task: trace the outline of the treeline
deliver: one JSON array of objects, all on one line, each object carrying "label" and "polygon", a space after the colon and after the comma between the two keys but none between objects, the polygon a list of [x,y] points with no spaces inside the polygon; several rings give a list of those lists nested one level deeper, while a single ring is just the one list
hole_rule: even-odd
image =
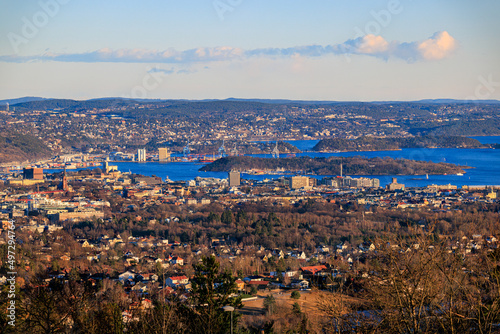
[{"label": "treeline", "polygon": [[[181,290],[176,294],[166,293],[157,285],[148,290],[148,299],[142,298],[141,294],[132,292],[126,295],[124,286],[116,281],[108,279],[90,279],[88,274],[81,276],[77,270],[72,270],[70,274],[63,278],[38,277],[33,281],[20,285],[16,291],[14,312],[5,312],[13,299],[7,298],[7,289],[0,290],[0,305],[3,310],[0,314],[0,332],[5,333],[114,333],[202,333],[213,334],[230,332],[231,320],[236,328],[240,316],[236,311],[233,316],[223,310],[222,306],[231,306],[237,309],[242,307],[241,298],[237,296],[236,277],[221,269],[218,261],[213,257],[203,257],[199,263],[193,265],[194,275],[191,279],[192,288],[190,292]],[[160,283],[164,284],[163,276]]]},{"label": "treeline", "polygon": [[367,136],[354,139],[333,138],[329,139],[324,139],[320,141],[313,147],[312,151],[373,151],[394,150],[406,148],[489,148],[490,145],[481,144],[478,140],[466,137],[452,136],[426,136],[402,138],[386,138],[366,137]]},{"label": "treeline", "polygon": [[[403,239],[378,239],[375,243],[376,251],[368,255],[356,265],[358,272],[362,274],[345,283],[337,279],[336,292],[332,294],[322,294],[317,307],[325,316],[322,328],[323,332],[336,333],[439,333],[497,333],[500,319],[500,272],[499,267],[500,253],[498,249],[491,250],[483,249],[478,250],[473,254],[465,255],[464,250],[457,247],[451,247],[430,234]],[[355,301],[347,299],[345,295],[360,298]]]},{"label": "treeline", "polygon": [[[112,279],[88,279],[90,274],[80,274],[75,268],[63,278],[40,277],[28,282],[20,281],[16,290],[14,327],[8,313],[0,312],[0,330],[4,333],[226,333],[233,327],[235,333],[454,333],[495,333],[500,319],[500,250],[481,248],[467,255],[460,247],[451,247],[430,232],[401,238],[390,236],[372,240],[376,251],[368,252],[351,265],[333,258],[330,267],[338,272],[317,279],[327,282],[328,289],[318,290],[318,281],[312,280],[313,290],[303,296],[295,291],[290,297],[310,302],[312,306],[303,310],[297,302],[290,308],[283,304],[278,304],[270,291],[264,302],[265,313],[257,309],[253,315],[243,315],[241,297],[236,295],[236,275],[224,269],[214,256],[204,257],[193,265],[192,290],[166,294],[158,285],[149,287],[147,299],[135,292],[125,293],[126,287]],[[11,299],[7,297],[8,290],[4,288],[0,293],[0,306],[6,310]],[[223,311],[224,306],[234,306],[234,314]]]},{"label": "treeline", "polygon": [[272,159],[242,156],[240,157],[225,157],[205,166],[200,169],[201,171],[224,172],[235,171],[264,170],[271,171],[282,170],[294,172],[321,175],[341,175],[340,166],[342,163],[344,175],[413,175],[436,174],[449,174],[464,173],[463,167],[447,163],[437,163],[404,159],[381,158],[347,157],[336,157],[322,158],[300,157]]},{"label": "treeline", "polygon": [[[136,237],[161,237],[186,244],[211,246],[211,238],[221,238],[235,245],[259,245],[268,248],[300,249],[311,254],[319,244],[334,246],[341,242],[348,242],[353,246],[381,235],[408,235],[414,233],[410,230],[415,226],[432,224],[436,234],[460,237],[464,235],[481,234],[486,235],[498,227],[500,204],[492,204],[485,206],[478,204],[470,204],[453,207],[452,211],[445,213],[421,210],[409,212],[378,207],[359,205],[355,197],[351,199],[339,200],[332,198],[328,201],[303,200],[292,204],[286,201],[279,202],[271,200],[252,203],[244,203],[231,210],[218,204],[213,204],[200,208],[194,213],[182,212],[177,206],[165,204],[141,210],[138,202],[110,200],[112,212],[105,215],[113,217],[112,221],[99,222],[69,223],[65,224],[65,230],[70,231],[77,238],[87,238],[94,241],[104,234],[110,235],[127,233]],[[179,220],[166,223],[165,218],[176,216]],[[150,219],[155,219],[157,223],[150,225]]]}]

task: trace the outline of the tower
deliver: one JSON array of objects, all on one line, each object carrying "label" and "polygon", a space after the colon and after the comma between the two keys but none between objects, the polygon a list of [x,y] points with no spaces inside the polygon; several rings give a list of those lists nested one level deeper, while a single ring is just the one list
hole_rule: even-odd
[{"label": "tower", "polygon": [[65,167],[64,172],[64,173],[62,181],[62,188],[65,192],[68,188],[68,185],[66,169]]},{"label": "tower", "polygon": [[33,199],[31,193],[28,197],[28,215],[29,213],[29,212],[33,211]]},{"label": "tower", "polygon": [[137,154],[137,161],[140,162],[145,162],[146,160],[146,149],[138,149]]},{"label": "tower", "polygon": [[7,101],[6,106],[6,110],[8,113],[9,109],[9,104]]},{"label": "tower", "polygon": [[229,187],[240,186],[241,181],[240,178],[240,174],[241,173],[232,171],[230,172],[229,173]]},{"label": "tower", "polygon": [[64,168],[64,172],[61,183],[60,184],[58,188],[61,190],[67,191],[68,189],[68,184],[67,177],[66,168]]}]

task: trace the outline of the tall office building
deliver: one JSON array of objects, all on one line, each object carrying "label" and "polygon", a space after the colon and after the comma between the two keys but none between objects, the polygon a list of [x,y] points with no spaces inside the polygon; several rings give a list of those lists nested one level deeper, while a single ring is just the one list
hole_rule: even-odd
[{"label": "tall office building", "polygon": [[240,186],[240,181],[241,183],[240,177],[240,173],[238,172],[229,172],[229,186],[232,187],[236,186]]},{"label": "tall office building", "polygon": [[137,160],[138,162],[142,162],[146,161],[146,150],[144,149],[138,149],[137,154]]},{"label": "tall office building", "polygon": [[169,148],[159,148],[159,161],[170,161],[170,153],[168,149]]}]

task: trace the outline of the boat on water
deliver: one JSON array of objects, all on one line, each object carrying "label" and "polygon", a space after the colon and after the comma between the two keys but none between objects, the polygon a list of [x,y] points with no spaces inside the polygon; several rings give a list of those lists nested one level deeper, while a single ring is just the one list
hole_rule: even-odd
[{"label": "boat on water", "polygon": [[461,173],[458,173],[455,175],[459,176],[463,176],[465,174]]}]

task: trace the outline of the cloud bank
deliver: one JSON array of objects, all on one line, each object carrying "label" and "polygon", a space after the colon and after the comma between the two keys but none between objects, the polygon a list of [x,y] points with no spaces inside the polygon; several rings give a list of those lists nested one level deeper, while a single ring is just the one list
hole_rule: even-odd
[{"label": "cloud bank", "polygon": [[99,62],[128,63],[159,63],[182,64],[202,63],[218,61],[243,60],[252,57],[290,57],[294,56],[309,57],[318,57],[326,55],[363,55],[375,57],[387,60],[391,58],[402,59],[408,62],[440,60],[449,57],[457,47],[455,39],[446,31],[441,31],[422,41],[411,42],[387,41],[382,36],[367,35],[338,44],[322,46],[318,45],[298,46],[287,48],[264,48],[247,50],[228,46],[218,47],[205,47],[181,51],[170,48],[166,50],[128,49],[113,50],[106,48],[91,52],[70,54],[59,54],[50,52],[35,56],[0,56],[0,61],[21,63],[39,61],[76,62],[94,63]]}]

